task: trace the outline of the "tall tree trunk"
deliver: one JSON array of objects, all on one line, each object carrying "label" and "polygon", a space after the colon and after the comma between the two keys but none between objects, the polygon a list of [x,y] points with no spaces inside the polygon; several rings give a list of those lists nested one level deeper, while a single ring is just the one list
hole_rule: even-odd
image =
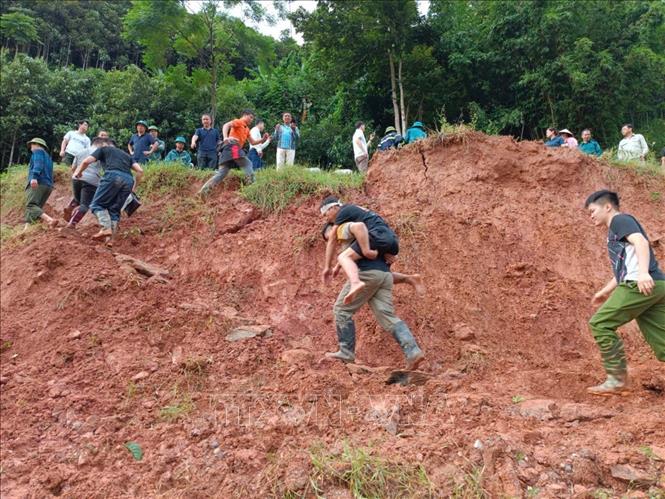
[{"label": "tall tree trunk", "polygon": [[12,139],[12,145],[11,147],[8,165],[9,168],[12,164],[13,160],[13,155],[15,147],[16,138],[16,134],[17,132],[15,128]]},{"label": "tall tree trunk", "polygon": [[69,38],[68,41],[67,51],[66,54],[65,63],[63,66],[63,67],[67,67],[69,63],[70,54],[71,48],[71,38]]},{"label": "tall tree trunk", "polygon": [[398,61],[398,82],[400,97],[400,107],[401,121],[402,129],[406,131],[408,125],[407,120],[407,116],[405,110],[405,105],[404,92],[402,78],[402,64],[403,62],[401,54]]},{"label": "tall tree trunk", "polygon": [[400,110],[398,105],[395,70],[393,54],[391,50],[388,50],[391,81],[391,96],[393,105],[394,117],[394,124],[398,134],[402,134],[403,131],[401,125],[400,114]]},{"label": "tall tree trunk", "polygon": [[214,17],[210,19],[209,28],[209,36],[211,59],[210,58],[211,66],[211,86],[210,93],[211,119],[214,127],[217,107],[217,60],[215,54],[214,18]]}]

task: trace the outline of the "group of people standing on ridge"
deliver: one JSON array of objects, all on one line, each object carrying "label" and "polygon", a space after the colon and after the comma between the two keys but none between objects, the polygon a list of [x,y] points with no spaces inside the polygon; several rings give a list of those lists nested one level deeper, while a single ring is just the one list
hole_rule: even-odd
[{"label": "group of people standing on ridge", "polygon": [[[584,129],[581,134],[581,142],[578,142],[573,133],[569,130],[565,128],[560,130],[553,128],[546,129],[546,137],[545,146],[553,148],[561,147],[566,148],[577,149],[588,155],[601,156],[603,151],[597,141],[592,138],[591,129]],[[617,159],[621,161],[645,161],[649,148],[647,143],[643,135],[634,133],[632,124],[627,123],[623,125],[621,131],[623,138],[618,144],[617,153]],[[665,147],[660,154],[661,166],[665,167]]]}]

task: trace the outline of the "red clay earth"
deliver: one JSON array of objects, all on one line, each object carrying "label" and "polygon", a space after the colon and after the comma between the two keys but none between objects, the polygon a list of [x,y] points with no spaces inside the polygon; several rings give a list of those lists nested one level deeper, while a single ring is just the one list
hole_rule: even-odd
[{"label": "red clay earth", "polygon": [[[91,220],[75,235],[50,232],[2,250],[1,491],[3,497],[269,497],[307,490],[312,445],[339,450],[344,440],[404,466],[424,465],[435,488],[432,497],[447,497],[467,470],[484,468],[482,484],[490,497],[594,497],[601,488],[634,497],[662,494],[665,451],[665,367],[656,360],[633,323],[623,329],[634,389],[628,397],[593,398],[584,389],[604,379],[598,353],[587,327],[592,293],[610,278],[604,229],[593,227],[581,204],[590,192],[606,186],[620,191],[624,210],[636,214],[652,238],[660,261],[664,263],[665,180],[612,168],[574,151],[545,149],[540,144],[474,134],[431,140],[374,156],[364,193],[349,192],[345,198],[381,212],[400,234],[402,252],[394,270],[420,273],[427,279],[428,295],[416,298],[406,286],[395,289],[397,311],[411,327],[428,356],[422,370],[432,375],[423,385],[387,385],[385,371],[366,371],[319,359],[336,345],[331,308],[342,281],[327,289],[318,281],[323,254],[317,199],[304,200],[281,214],[263,215],[238,196],[236,178],[201,206],[191,199],[198,185],[174,199],[148,203],[122,225],[122,234],[112,251],[133,256],[170,271],[168,279],[146,279],[87,237],[97,230]],[[403,366],[400,349],[365,310],[358,315],[358,362],[372,366]],[[233,343],[225,338],[231,329],[249,325],[262,334]],[[69,188],[61,182],[50,200],[52,209],[64,207]],[[134,441],[142,447],[143,459],[136,462],[124,444]],[[327,497],[351,497],[333,483]],[[2,223],[21,221],[16,212]]]}]

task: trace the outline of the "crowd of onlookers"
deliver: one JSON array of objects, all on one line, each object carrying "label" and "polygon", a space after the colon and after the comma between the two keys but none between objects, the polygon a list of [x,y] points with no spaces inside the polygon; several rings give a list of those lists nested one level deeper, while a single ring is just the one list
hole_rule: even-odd
[{"label": "crowd of onlookers", "polygon": [[[590,129],[584,129],[581,134],[582,141],[579,144],[573,133],[569,130],[565,128],[560,130],[553,128],[546,129],[546,137],[545,146],[555,148],[560,147],[577,149],[586,154],[600,156],[603,152],[597,141],[593,139]],[[632,124],[627,124],[623,125],[621,131],[623,138],[619,143],[617,149],[617,159],[624,161],[645,161],[649,148],[645,138],[640,134],[634,133]],[[660,158],[661,164],[665,169],[665,147],[660,152]]]},{"label": "crowd of onlookers", "polygon": [[[92,141],[87,135],[89,123],[82,119],[76,129],[66,133],[60,147],[60,157],[72,170],[72,200],[64,214],[69,228],[75,228],[88,211],[93,211],[102,228],[95,238],[102,239],[111,237],[117,229],[121,211],[133,206],[139,202],[134,192],[143,172],[142,166],[151,161],[162,161],[180,163],[188,167],[194,167],[192,155],[186,150],[187,140],[183,135],[176,136],[173,149],[166,153],[166,142],[159,137],[160,129],[142,120],[135,122],[135,130],[124,149],[117,146],[105,130],[100,130]],[[245,110],[238,119],[228,121],[219,129],[213,126],[212,118],[208,113],[201,116],[201,127],[196,129],[189,143],[190,149],[196,152],[196,166],[202,169],[217,169],[216,173],[204,184],[198,194],[203,197],[223,180],[233,167],[242,168],[247,183],[254,181],[254,172],[264,167],[265,150],[273,142],[276,146],[276,168],[294,164],[296,151],[300,141],[300,130],[289,112],[282,113],[282,122],[275,125],[272,135],[265,131],[266,123],[263,119],[256,120],[253,111]],[[50,226],[58,226],[58,221],[44,213],[43,208],[53,188],[53,163],[44,140],[36,138],[27,143],[32,152],[26,189],[26,222],[30,223],[41,219]],[[580,143],[570,130],[549,128],[546,132],[546,146],[576,149],[586,154],[600,156],[603,151],[588,129],[582,130]],[[632,124],[622,126],[623,138],[618,145],[617,159],[644,161],[649,149],[643,135],[634,133]],[[424,125],[416,120],[403,136],[392,126],[387,127],[377,146],[378,151],[394,149],[427,137]],[[357,169],[363,174],[367,172],[369,160],[369,147],[376,135],[365,138],[365,124],[358,121],[352,139],[352,146]],[[665,148],[660,155],[665,168]]]}]

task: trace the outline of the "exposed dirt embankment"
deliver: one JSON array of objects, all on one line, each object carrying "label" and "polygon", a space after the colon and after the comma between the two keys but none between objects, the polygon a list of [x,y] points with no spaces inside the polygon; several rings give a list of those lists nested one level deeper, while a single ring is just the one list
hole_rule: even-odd
[{"label": "exposed dirt embankment", "polygon": [[[335,455],[344,440],[408,467],[422,464],[428,473],[433,497],[448,497],[468,472],[484,470],[479,481],[491,496],[590,497],[597,490],[627,491],[630,477],[637,488],[663,487],[665,381],[664,366],[655,360],[633,324],[622,329],[635,387],[630,397],[594,399],[584,389],[602,378],[598,353],[587,328],[592,293],[610,277],[603,229],[593,227],[581,205],[590,192],[608,186],[621,192],[624,210],[638,216],[653,240],[665,234],[665,180],[613,169],[574,151],[546,150],[537,144],[470,134],[441,140],[433,139],[374,157],[364,193],[350,193],[347,200],[376,209],[399,231],[402,249],[395,270],[421,273],[427,281],[427,296],[415,297],[406,286],[395,290],[397,312],[413,329],[428,357],[423,369],[432,376],[422,385],[387,385],[384,370],[365,371],[319,360],[336,345],[331,308],[341,281],[328,290],[318,282],[323,248],[316,199],[307,200],[279,215],[264,215],[237,196],[235,179],[204,205],[188,200],[196,188],[147,205],[126,222],[112,252],[85,237],[96,229],[90,224],[74,235],[42,233],[27,243],[2,249],[2,339],[2,497],[264,497],[289,491],[312,493],[310,451],[317,444]],[[401,366],[403,357],[393,341],[364,310],[358,317],[358,361],[371,366]],[[54,208],[65,204],[68,187],[59,184],[51,200]],[[327,497],[344,497],[340,480],[325,483]],[[135,462],[125,443],[138,442],[144,454]],[[654,244],[661,263],[665,263],[664,240]],[[133,261],[113,252],[146,262],[153,272],[143,271]]]}]

